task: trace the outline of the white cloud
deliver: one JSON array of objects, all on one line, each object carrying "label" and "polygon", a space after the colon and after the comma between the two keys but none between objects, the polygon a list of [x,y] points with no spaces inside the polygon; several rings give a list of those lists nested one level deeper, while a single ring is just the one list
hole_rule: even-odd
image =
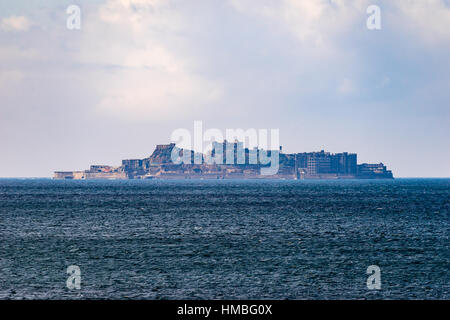
[{"label": "white cloud", "polygon": [[6,95],[23,80],[24,76],[24,75],[21,71],[17,70],[13,70],[1,71],[0,69],[0,92],[2,96]]},{"label": "white cloud", "polygon": [[180,118],[201,110],[216,101],[221,96],[221,91],[204,79],[182,72],[166,72],[165,70],[139,69],[123,69],[107,72],[101,74],[102,84],[99,88],[101,98],[96,110],[103,116],[107,115],[117,117],[125,120],[153,122],[159,122],[171,118]]},{"label": "white cloud", "polygon": [[21,61],[19,62],[37,60],[39,56],[37,52],[34,48],[27,48],[27,50],[24,50],[24,49],[17,46],[9,45],[5,45],[7,46],[1,46],[0,49],[0,60],[9,64],[13,62],[14,61]]},{"label": "white cloud", "polygon": [[5,31],[27,31],[31,25],[31,24],[27,17],[23,16],[16,16],[15,15],[5,18],[3,18],[1,22],[1,29]]},{"label": "white cloud", "polygon": [[397,12],[386,11],[394,23],[394,26],[402,30],[406,33],[416,37],[418,36],[423,42],[429,45],[440,45],[443,43],[450,44],[450,7],[444,0],[405,0],[392,2],[398,10]]},{"label": "white cloud", "polygon": [[298,41],[311,49],[323,51],[325,53],[333,54],[332,50],[340,39],[339,37],[349,31],[350,28],[354,28],[356,23],[363,22],[365,15],[365,10],[369,2],[365,0],[332,0],[328,1],[318,0],[299,1],[297,0],[265,1],[263,6],[255,6],[253,1],[249,0],[230,0],[238,12],[260,16],[285,29],[294,35]]},{"label": "white cloud", "polygon": [[100,96],[96,111],[103,115],[114,116],[129,120],[152,120],[156,121],[169,117],[176,117],[202,108],[215,101],[222,93],[221,87],[196,73],[196,64],[201,63],[177,46],[183,48],[183,40],[178,34],[185,27],[183,17],[175,10],[170,10],[169,2],[164,0],[109,0],[99,8],[95,19],[83,19],[89,23],[85,28],[86,32],[82,34],[81,49],[77,58],[80,62],[104,67],[96,75],[92,84]]},{"label": "white cloud", "polygon": [[353,93],[356,89],[354,84],[350,79],[346,78],[344,78],[339,85],[337,89],[338,93],[345,95]]},{"label": "white cloud", "polygon": [[[367,0],[310,0],[306,1],[296,0],[265,0],[262,5],[255,6],[253,0],[230,0],[235,9],[241,13],[259,16],[284,28],[293,34],[302,44],[306,45],[311,49],[320,49],[331,54],[336,54],[332,50],[340,46],[341,39],[358,30],[364,30],[367,17],[366,8],[374,2]],[[389,19],[390,24],[384,24],[383,28],[391,27],[390,32],[401,32],[410,36],[419,36],[426,44],[437,44],[448,43],[450,38],[450,8],[446,0],[413,0],[391,1],[386,0],[376,3],[381,6],[381,20]]]}]

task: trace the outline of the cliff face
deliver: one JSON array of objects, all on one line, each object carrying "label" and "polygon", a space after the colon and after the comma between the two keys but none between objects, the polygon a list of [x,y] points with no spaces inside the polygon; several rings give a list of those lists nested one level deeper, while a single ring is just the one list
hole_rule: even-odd
[{"label": "cliff face", "polygon": [[150,164],[166,164],[172,163],[171,156],[173,148],[174,150],[175,145],[173,142],[172,144],[164,145],[157,145],[154,151],[151,156],[147,159]]}]

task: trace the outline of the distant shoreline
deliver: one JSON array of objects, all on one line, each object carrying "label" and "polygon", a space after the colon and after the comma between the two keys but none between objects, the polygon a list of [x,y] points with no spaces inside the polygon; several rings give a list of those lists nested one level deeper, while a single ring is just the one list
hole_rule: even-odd
[{"label": "distant shoreline", "polygon": [[[216,179],[204,179],[200,178],[184,179],[89,179],[89,181],[164,181],[187,181],[189,180],[194,181],[217,180],[233,180],[237,181],[241,180],[246,181],[250,180],[277,181],[340,181],[352,181],[357,180],[364,181],[371,180],[369,181],[378,180],[389,180],[412,179],[450,179],[450,177],[396,177],[393,179],[365,179],[361,178],[341,179],[305,179],[301,180],[289,179],[274,179],[276,178],[268,179],[262,179],[258,178],[254,179],[248,178],[238,178]],[[0,180],[59,180],[50,176],[48,177],[0,177]],[[63,181],[69,181],[74,179],[68,179]],[[74,180],[77,181],[87,181],[85,180]]]}]

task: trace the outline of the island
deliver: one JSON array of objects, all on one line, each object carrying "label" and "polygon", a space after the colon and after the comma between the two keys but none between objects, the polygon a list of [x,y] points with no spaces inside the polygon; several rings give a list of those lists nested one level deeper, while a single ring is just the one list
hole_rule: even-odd
[{"label": "island", "polygon": [[[282,152],[282,147],[278,150],[249,149],[243,147],[243,143],[238,141],[230,142],[225,141],[219,143],[215,142],[211,151],[207,155],[188,150],[177,148],[174,143],[158,145],[148,158],[122,160],[122,166],[98,165],[92,165],[89,170],[77,171],[54,171],[54,179],[86,180],[91,179],[292,179],[296,180],[311,179],[393,179],[392,171],[388,170],[383,163],[367,163],[357,164],[357,153],[332,153],[323,151],[286,154]],[[272,157],[272,163],[275,158],[277,162],[276,171],[272,174],[262,174],[262,170],[271,165],[263,160],[263,153],[266,157]],[[185,161],[180,161],[181,157]]]}]

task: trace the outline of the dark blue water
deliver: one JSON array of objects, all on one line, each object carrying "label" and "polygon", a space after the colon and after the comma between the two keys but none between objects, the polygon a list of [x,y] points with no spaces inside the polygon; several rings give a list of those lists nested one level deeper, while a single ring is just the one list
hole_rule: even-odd
[{"label": "dark blue water", "polygon": [[[0,299],[77,299],[81,298],[148,299],[385,299],[450,299],[449,202],[450,179],[397,179],[393,181],[122,181],[82,181],[14,180],[2,179],[0,183]],[[369,290],[366,285],[368,265],[378,265],[381,270],[381,290]],[[81,271],[81,290],[69,290],[66,286],[68,265],[78,265]]]}]

